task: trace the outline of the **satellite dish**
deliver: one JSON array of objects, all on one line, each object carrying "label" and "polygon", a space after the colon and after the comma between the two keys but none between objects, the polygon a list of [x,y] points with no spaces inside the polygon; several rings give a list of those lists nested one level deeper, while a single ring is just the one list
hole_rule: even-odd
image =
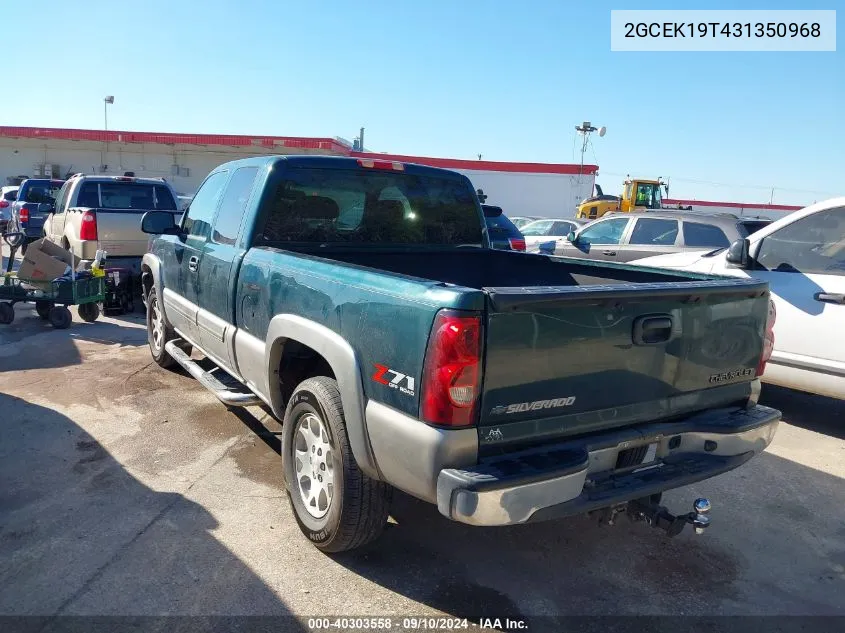
[{"label": "satellite dish", "polygon": [[600,137],[603,137],[606,133],[607,129],[606,126],[603,126],[599,128],[598,133]]}]

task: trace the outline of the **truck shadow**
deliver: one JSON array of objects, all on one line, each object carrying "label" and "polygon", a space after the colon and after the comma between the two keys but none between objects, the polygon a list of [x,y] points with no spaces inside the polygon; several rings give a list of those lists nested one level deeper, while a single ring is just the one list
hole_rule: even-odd
[{"label": "truck shadow", "polygon": [[[153,490],[131,475],[98,441],[65,416],[53,410],[0,393],[3,423],[0,427],[0,558],[0,615],[36,616],[75,615],[200,615],[231,616],[247,614],[290,615],[286,605],[258,576],[211,533],[219,524],[205,508],[180,494]],[[274,620],[274,630],[304,631],[297,621],[286,618]],[[230,629],[234,625],[225,618],[205,623],[204,629]],[[167,630],[168,622],[153,622]]]},{"label": "truck shadow", "polygon": [[760,403],[782,411],[784,420],[795,426],[840,439],[845,440],[845,425],[842,420],[845,415],[845,400],[839,400],[832,398],[806,393],[764,383],[761,394]]},{"label": "truck shadow", "polygon": [[[402,494],[396,496],[391,514],[394,521],[379,540],[366,548],[336,556],[335,561],[367,579],[400,594],[456,617],[528,618],[532,630],[563,630],[566,623],[534,616],[683,614],[688,615],[741,614],[845,614],[839,591],[845,579],[845,529],[845,489],[842,479],[765,453],[741,469],[664,496],[664,503],[676,512],[686,512],[696,496],[708,496],[714,504],[714,522],[708,533],[698,537],[689,530],[671,540],[659,531],[623,518],[614,527],[601,527],[586,517],[503,528],[476,528],[448,521],[432,506]],[[779,493],[785,489],[813,491],[813,495],[787,496]]]}]

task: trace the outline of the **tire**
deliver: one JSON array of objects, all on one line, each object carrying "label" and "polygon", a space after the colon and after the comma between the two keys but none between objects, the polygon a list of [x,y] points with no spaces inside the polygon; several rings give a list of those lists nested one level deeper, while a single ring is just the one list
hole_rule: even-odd
[{"label": "tire", "polygon": [[14,321],[15,313],[14,308],[12,304],[8,302],[2,302],[0,305],[0,324],[10,324]]},{"label": "tire", "polygon": [[57,329],[66,329],[72,324],[72,316],[70,310],[64,306],[53,306],[48,313],[49,320],[52,326]]},{"label": "tire", "polygon": [[165,350],[166,343],[176,338],[175,333],[165,322],[163,311],[160,305],[155,288],[151,288],[147,298],[146,320],[149,346],[153,359],[161,368],[172,368],[176,362]]},{"label": "tire", "polygon": [[92,323],[98,319],[100,315],[100,309],[97,303],[93,302],[91,303],[82,304],[78,306],[78,311],[79,315],[85,322]]},{"label": "tire", "polygon": [[[376,539],[384,529],[389,513],[392,490],[388,484],[371,479],[360,470],[350,449],[337,381],[327,377],[308,378],[297,386],[287,406],[283,425],[282,444],[283,468],[288,496],[301,532],[320,550],[327,553],[337,553],[358,548]],[[312,456],[306,465],[304,456]],[[318,482],[321,473],[328,476]],[[331,487],[326,481],[330,477]]]},{"label": "tire", "polygon": [[55,306],[52,302],[44,300],[38,300],[35,304],[35,308],[37,313],[41,319],[45,320],[49,320],[49,311]]}]

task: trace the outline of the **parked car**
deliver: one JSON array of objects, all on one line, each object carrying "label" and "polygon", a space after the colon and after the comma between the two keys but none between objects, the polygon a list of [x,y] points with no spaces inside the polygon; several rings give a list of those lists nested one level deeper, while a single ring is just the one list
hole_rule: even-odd
[{"label": "parked car", "polygon": [[491,247],[496,249],[526,251],[525,241],[520,231],[508,217],[503,212],[502,208],[497,206],[482,204],[482,208],[484,215]]},{"label": "parked car", "polygon": [[16,217],[20,229],[25,236],[21,249],[25,252],[27,245],[43,236],[43,227],[45,220],[52,211],[58,192],[64,184],[65,180],[45,179],[36,178],[24,180],[20,185],[15,202],[12,205],[12,212]]},{"label": "parked car", "polygon": [[519,229],[525,225],[536,220],[541,218],[534,217],[524,216],[514,216],[509,218],[514,225]]},{"label": "parked car", "polygon": [[845,323],[845,197],[822,202],[787,215],[744,238],[735,240],[729,248],[673,254],[640,259],[632,262],[646,266],[702,272],[742,278],[757,278],[769,284],[777,314],[777,324],[774,330],[774,349],[763,382],[845,400],[845,347],[842,343],[842,330]]},{"label": "parked car", "polygon": [[520,230],[526,239],[526,251],[531,252],[542,252],[553,255],[555,242],[565,239],[567,235],[575,231],[588,221],[572,218],[566,219],[539,219],[524,225]]},{"label": "parked car", "polygon": [[115,176],[76,174],[69,179],[58,194],[54,211],[45,222],[44,233],[49,240],[69,250],[81,260],[93,260],[97,250],[106,250],[110,265],[127,269],[139,277],[141,257],[146,251],[148,238],[141,230],[141,217],[147,210],[164,210],[172,213],[177,221],[182,213],[177,207],[173,190],[167,182],[160,178],[138,178],[130,176]]},{"label": "parked car", "polygon": [[8,222],[11,218],[12,206],[16,199],[19,188],[18,186],[5,186],[0,189],[0,233],[3,233],[6,229]]},{"label": "parked car", "polygon": [[726,247],[737,239],[746,237],[760,228],[769,224],[772,220],[743,218],[730,214],[713,214],[662,212],[608,214],[584,226],[565,239],[558,241],[555,246],[554,255],[625,262],[653,255],[701,249]]},{"label": "parked car", "polygon": [[[708,524],[709,501],[697,500],[692,511],[676,517],[658,503],[661,491],[696,482],[740,466],[771,442],[781,413],[756,404],[770,314],[766,283],[508,252],[489,248],[479,202],[468,178],[455,172],[388,160],[319,156],[274,156],[245,159],[218,166],[203,182],[179,225],[171,212],[147,211],[141,228],[155,237],[142,261],[149,345],[153,360],[164,368],[178,363],[229,406],[264,404],[282,421],[281,463],[289,499],[302,532],[323,552],[354,549],[376,538],[387,521],[393,487],[432,503],[448,518],[474,525],[507,525],[597,511],[608,521],[621,509],[671,533],[689,523],[702,532]],[[221,368],[210,373],[188,356],[192,347]],[[718,345],[727,335],[745,342],[727,349]]]}]

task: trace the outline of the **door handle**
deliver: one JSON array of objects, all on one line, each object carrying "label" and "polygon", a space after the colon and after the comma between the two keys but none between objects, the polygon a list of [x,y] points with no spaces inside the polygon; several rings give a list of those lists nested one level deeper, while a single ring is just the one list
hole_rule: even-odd
[{"label": "door handle", "polygon": [[845,304],[845,294],[827,293],[823,292],[819,292],[814,295],[814,299],[821,302],[836,304]]},{"label": "door handle", "polygon": [[196,256],[191,256],[188,263],[188,267],[191,272],[196,272],[198,268],[198,257]]},{"label": "door handle", "polygon": [[607,251],[602,251],[603,254],[607,256],[616,256],[617,254],[617,252],[616,251],[612,251],[606,250]]},{"label": "door handle", "polygon": [[671,339],[673,331],[673,318],[669,315],[645,315],[636,318],[633,323],[633,328],[632,339],[635,345],[652,345],[666,342]]}]

